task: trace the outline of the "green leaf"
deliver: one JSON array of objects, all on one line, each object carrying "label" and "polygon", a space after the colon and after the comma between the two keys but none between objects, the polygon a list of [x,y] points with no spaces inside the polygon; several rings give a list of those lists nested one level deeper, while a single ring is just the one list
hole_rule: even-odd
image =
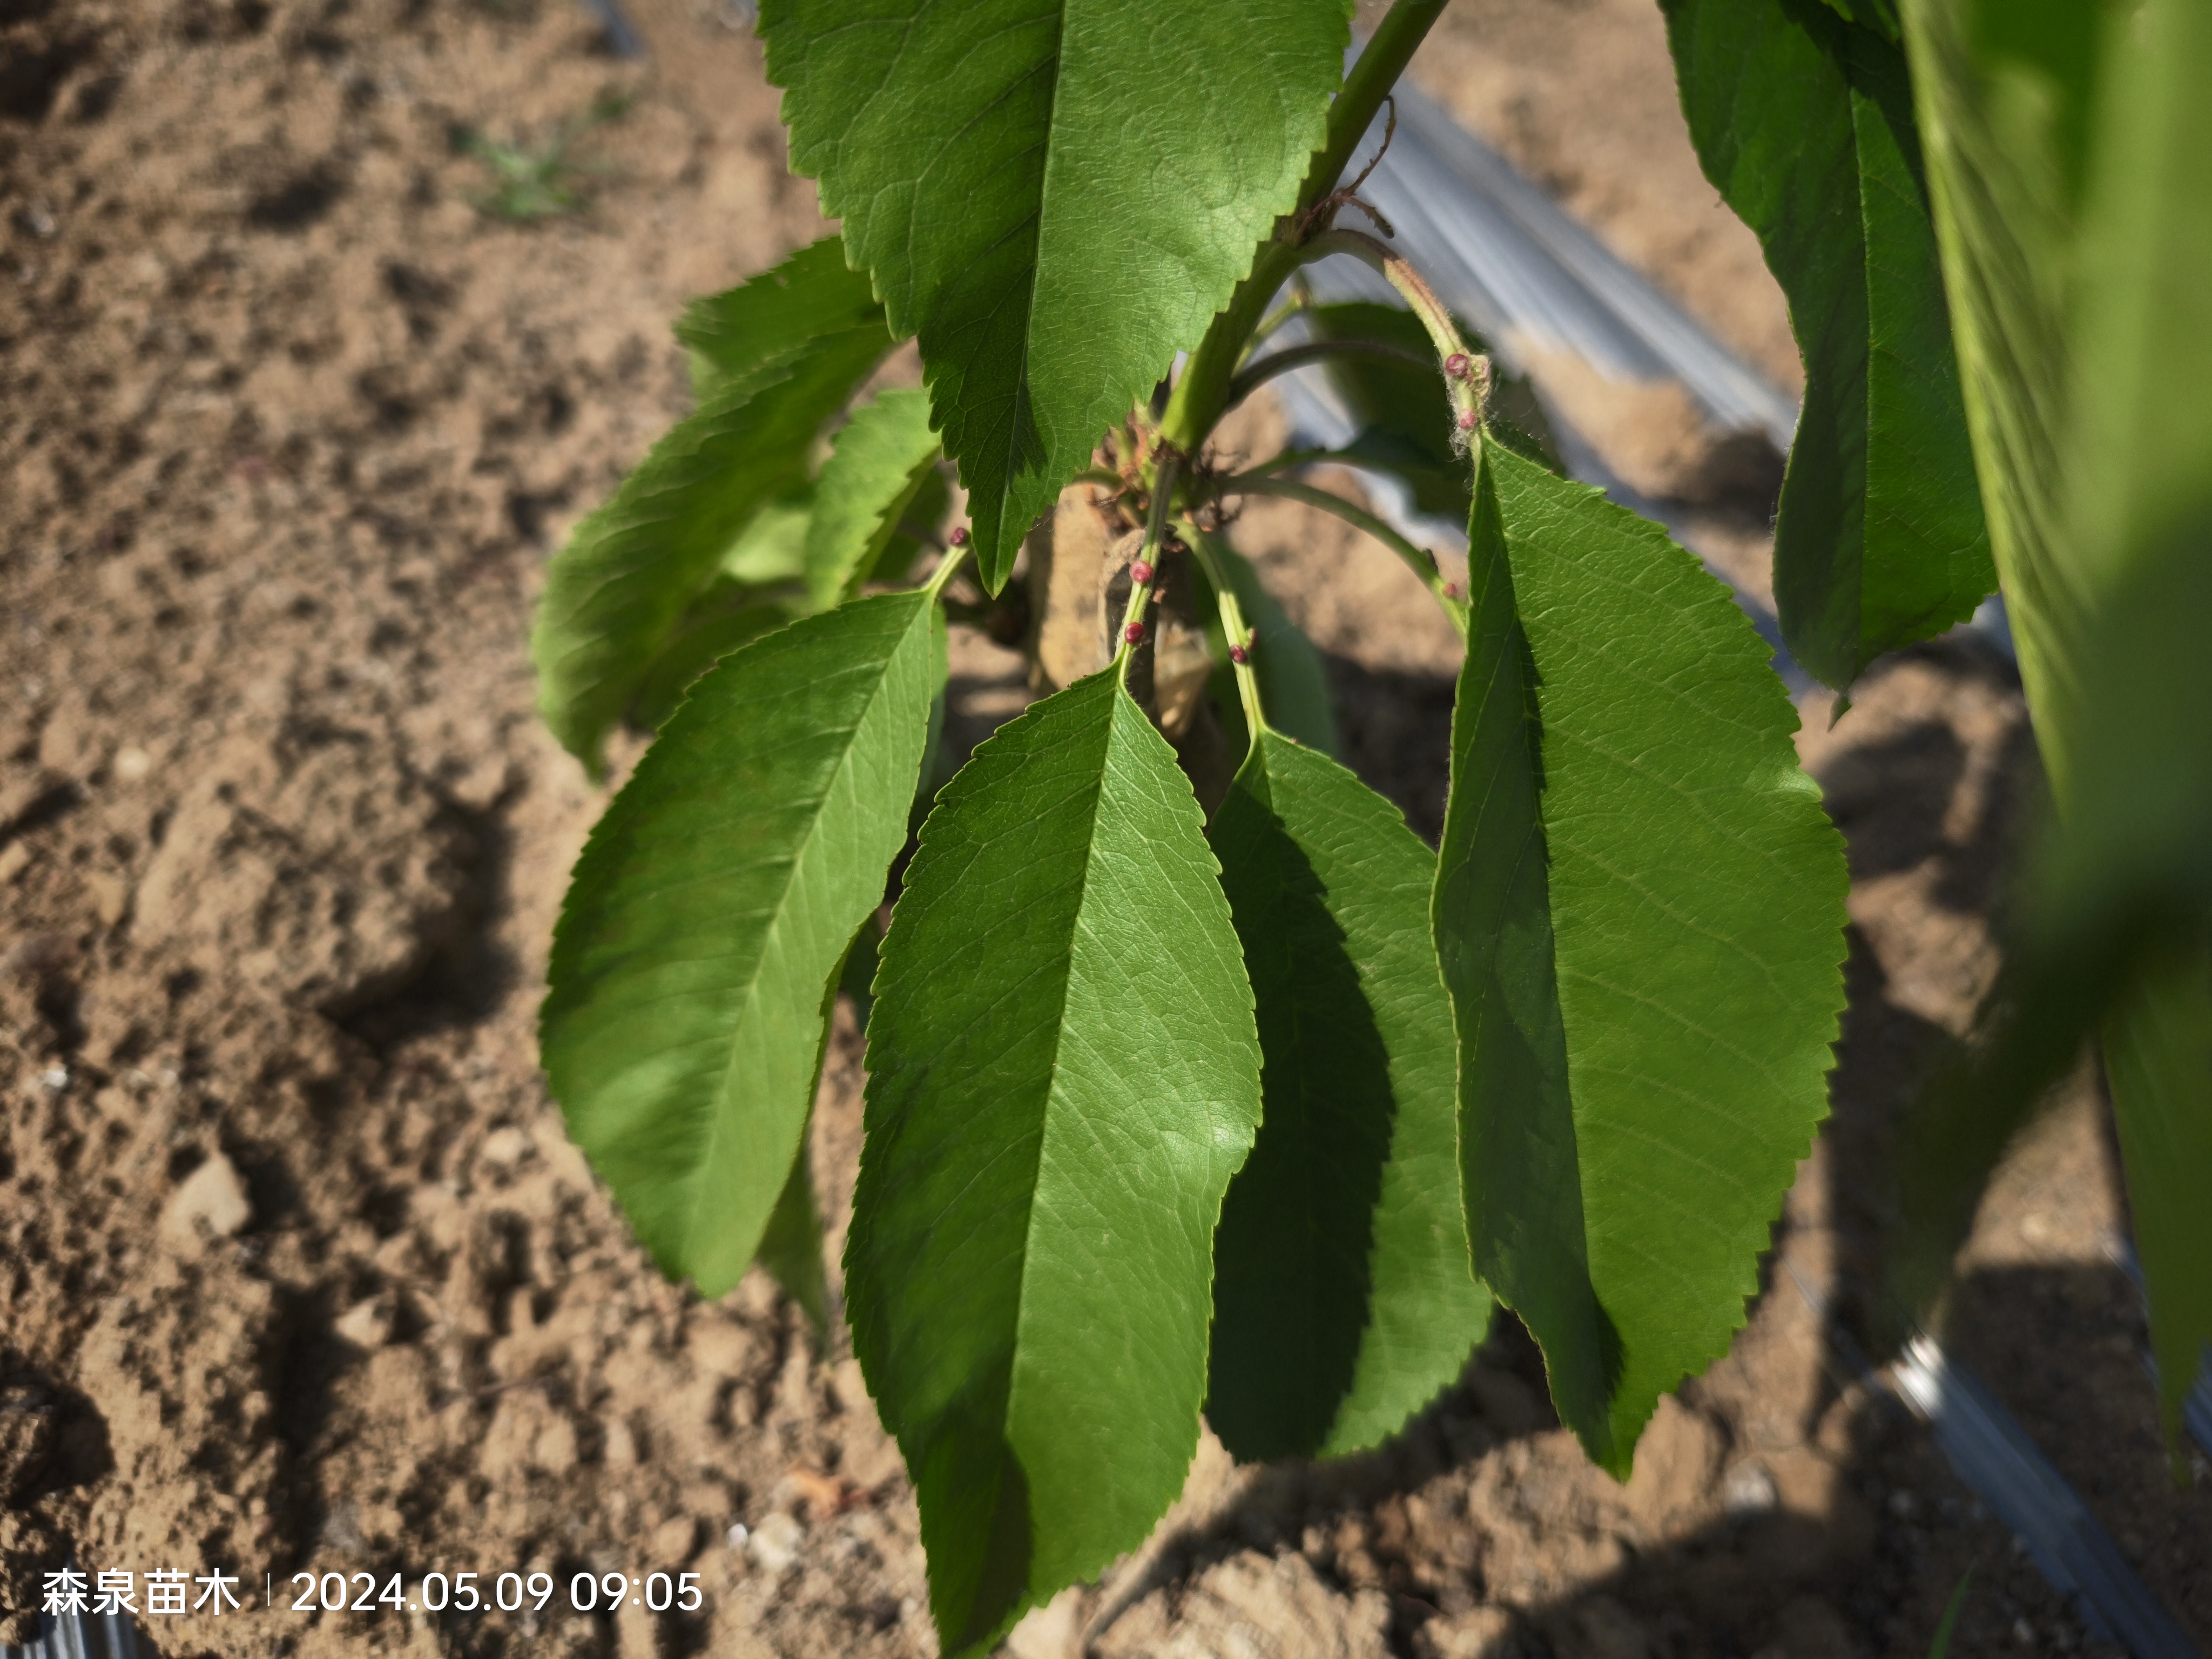
[{"label": "green leaf", "polygon": [[2200,943],[2193,951],[2148,964],[2102,1025],[2102,1042],[2138,1255],[2143,1277],[2164,1427],[2171,1447],[2179,1445],[2184,1407],[2212,1345],[2212,1207],[2204,1201],[2212,1177],[2212,950]]},{"label": "green leaf", "polygon": [[[1972,422],[2022,678],[2063,830],[2032,907],[2022,1011],[1994,1065],[2031,1080],[2065,1062],[2080,1024],[2102,1006],[2102,1036],[2170,1439],[2212,1329],[2212,1212],[2202,1200],[2212,1175],[2212,951],[2203,943],[2208,782],[2202,756],[2203,641],[2212,617],[2204,547],[2212,532],[2212,301],[2203,276],[2212,251],[2212,209],[2201,184],[2212,163],[2212,117],[2202,93],[2212,69],[2212,15],[2186,0],[2149,0],[2120,15],[2082,0],[2004,6],[1966,0],[1911,0],[1905,16]],[[2021,1103],[1996,1090],[1979,1103],[1998,1118]]]},{"label": "green leaf", "polygon": [[1808,378],[1803,408],[1780,496],[1774,583],[1784,639],[1796,660],[1829,684],[1846,689],[1876,655],[1936,634],[1966,617],[1996,585],[1976,485],[1903,55],[1890,40],[1809,0],[1663,0],[1685,111],[1706,175],[1760,239],[1768,264],[1786,293]]},{"label": "green leaf", "polygon": [[1279,215],[1292,207],[1341,76],[1350,7],[1340,0],[1220,0],[1196,8],[1174,0],[767,0],[760,14],[770,79],[784,88],[793,171],[820,179],[822,210],[842,220],[849,257],[872,271],[896,331],[917,334],[938,428],[967,489],[981,580],[997,592],[1030,526],[1089,458],[1104,430],[1150,392],[1223,307]]},{"label": "green leaf", "polygon": [[1929,1659],[1948,1659],[1949,1645],[1970,1589],[1974,1565],[1971,1563],[1960,1580],[1947,1604],[1939,1623],[1929,1652]]},{"label": "green leaf", "polygon": [[1483,443],[1470,533],[1469,644],[1455,712],[1451,781],[1433,912],[1440,957],[1456,1012],[1463,1185],[1476,1269],[1543,1346],[1557,1408],[1595,1460],[1625,1476],[1635,1440],[1660,1395],[1724,1352],[1744,1313],[1773,1219],[1825,1108],[1824,1079],[1841,1005],[1844,876],[1841,845],[1792,749],[1796,717],[1750,623],[1714,580],[1653,526],[1496,443]]},{"label": "green leaf", "polygon": [[819,1344],[827,1337],[829,1294],[823,1258],[823,1234],[812,1189],[805,1125],[802,1124],[798,1151],[761,1236],[757,1259],[805,1313]]},{"label": "green leaf", "polygon": [[[2101,8],[2076,0],[2009,6],[1976,0],[1942,0],[1906,7],[1915,92],[1962,376],[1996,562],[2024,682],[2039,726],[2073,716],[2090,603],[2083,576],[2063,550],[2071,360],[2065,331],[2078,281],[2074,247],[2087,174],[2091,106],[2105,58]],[[2039,732],[2054,786],[2063,791],[2066,761],[2056,729]]]},{"label": "green leaf", "polygon": [[1491,1299],[1472,1276],[1460,1197],[1451,1007],[1440,976],[1426,914],[1437,861],[1391,806],[1338,764],[1270,730],[1262,732],[1209,828],[1257,1004],[1265,1108],[1259,1139],[1227,1194],[1218,1231],[1209,1422],[1241,1460],[1340,1455],[1376,1445],[1457,1377],[1487,1325]]},{"label": "green leaf", "polygon": [[786,624],[793,617],[783,606],[769,604],[746,605],[736,599],[737,589],[717,588],[686,620],[658,655],[633,700],[629,715],[642,728],[657,732],[673,713],[693,683],[717,661],[749,641]]},{"label": "green leaf", "polygon": [[799,580],[805,574],[805,545],[816,507],[817,491],[814,483],[808,480],[787,490],[760,508],[724,552],[717,568],[720,573],[748,587],[770,587]]},{"label": "green leaf", "polygon": [[732,289],[690,302],[673,331],[694,356],[694,389],[703,403],[716,387],[749,377],[828,331],[860,327],[872,318],[879,327],[888,327],[867,275],[848,268],[841,240],[833,234],[800,250],[776,266]]},{"label": "green leaf", "polygon": [[1826,3],[1840,16],[1879,33],[1889,42],[1896,44],[1901,41],[1900,26],[1893,0],[1825,0]]},{"label": "green leaf", "polygon": [[946,1656],[983,1651],[1017,1615],[1139,1544],[1184,1484],[1206,1385],[1212,1238],[1225,1186],[1249,1152],[1260,1114],[1260,1060],[1249,990],[1196,803],[1169,746],[1107,670],[1037,703],[976,750],[927,818],[885,942],[868,1038],[866,1137],[845,1263],[855,1352],[916,1486],[935,1620]]},{"label": "green leaf", "polygon": [[664,1271],[715,1297],[733,1285],[756,1254],[801,1143],[823,1043],[830,987],[860,924],[882,901],[889,865],[903,843],[936,682],[933,599],[914,592],[863,599],[754,641],[696,683],[597,826],[575,869],[556,937],[541,1025],[542,1058],[570,1128]]},{"label": "green leaf", "polygon": [[[878,310],[856,303],[848,282],[798,283],[778,289],[772,271],[738,292],[773,295],[780,350],[767,354],[757,331],[738,335],[761,358],[749,371],[719,386],[700,409],[666,434],[608,501],[585,519],[552,562],[532,635],[541,712],[562,744],[597,771],[604,731],[625,712],[683,618],[753,514],[801,477],[817,433],[891,347]],[[821,264],[819,245],[786,264],[782,273]]]},{"label": "green leaf", "polygon": [[909,504],[914,501],[940,453],[925,392],[888,390],[858,410],[839,434],[820,477],[817,505],[805,542],[805,568],[809,592],[817,605],[827,607],[872,578]]}]

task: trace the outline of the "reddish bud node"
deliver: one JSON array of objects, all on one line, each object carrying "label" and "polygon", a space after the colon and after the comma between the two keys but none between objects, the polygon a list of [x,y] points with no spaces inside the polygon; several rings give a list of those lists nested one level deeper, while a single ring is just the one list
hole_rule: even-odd
[{"label": "reddish bud node", "polygon": [[1464,380],[1470,377],[1473,368],[1471,358],[1466,353],[1455,353],[1448,356],[1444,364],[1444,371],[1450,377],[1456,380]]},{"label": "reddish bud node", "polygon": [[1449,599],[1456,599],[1462,596],[1460,584],[1455,581],[1448,581],[1443,587],[1444,596]]},{"label": "reddish bud node", "polygon": [[1147,562],[1140,558],[1133,562],[1129,568],[1132,581],[1139,586],[1151,582],[1155,573],[1152,566]]},{"label": "reddish bud node", "polygon": [[957,548],[967,545],[969,539],[969,532],[964,526],[952,529],[950,537],[951,544]]},{"label": "reddish bud node", "polygon": [[1477,423],[1477,416],[1473,410],[1465,410],[1459,412],[1456,417],[1456,425],[1461,431],[1467,432],[1474,430]]},{"label": "reddish bud node", "polygon": [[1145,624],[1139,621],[1131,621],[1124,629],[1124,638],[1131,645],[1138,644],[1143,640],[1146,631]]},{"label": "reddish bud node", "polygon": [[1248,663],[1249,659],[1249,653],[1245,647],[1239,645],[1233,645],[1229,647],[1229,653],[1231,662],[1241,666]]}]

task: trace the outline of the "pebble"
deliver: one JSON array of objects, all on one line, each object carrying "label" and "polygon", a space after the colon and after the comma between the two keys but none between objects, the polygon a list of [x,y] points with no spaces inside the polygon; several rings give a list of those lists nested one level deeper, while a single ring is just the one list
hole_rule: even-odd
[{"label": "pebble", "polygon": [[209,1237],[221,1240],[236,1235],[252,1218],[252,1207],[243,1182],[231,1162],[219,1152],[213,1154],[189,1174],[164,1206],[159,1230],[166,1243],[188,1250],[198,1248],[202,1226]]},{"label": "pebble", "polygon": [[360,1348],[373,1351],[384,1346],[392,1334],[393,1320],[381,1297],[371,1297],[355,1304],[334,1322],[333,1329],[339,1337]]},{"label": "pebble", "polygon": [[796,1563],[801,1553],[805,1534],[803,1525],[788,1513],[774,1512],[763,1518],[757,1526],[752,1528],[744,1547],[749,1560],[766,1572],[779,1573]]},{"label": "pebble", "polygon": [[135,745],[125,745],[117,750],[112,762],[112,775],[118,781],[125,783],[134,783],[143,780],[152,769],[153,763],[149,752]]},{"label": "pebble", "polygon": [[1724,1510],[1735,1516],[1769,1513],[1779,1506],[1779,1492],[1773,1476],[1763,1463],[1751,1459],[1735,1465],[1729,1471],[1723,1484],[1722,1496]]}]

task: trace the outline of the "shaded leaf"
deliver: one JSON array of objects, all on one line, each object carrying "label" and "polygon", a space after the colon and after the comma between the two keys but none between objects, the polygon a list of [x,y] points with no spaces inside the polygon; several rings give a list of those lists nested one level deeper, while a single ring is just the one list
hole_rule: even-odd
[{"label": "shaded leaf", "polygon": [[1377,1444],[1457,1377],[1487,1325],[1491,1299],[1472,1276],[1461,1206],[1451,1015],[1427,921],[1437,860],[1389,805],[1332,760],[1264,730],[1209,827],[1255,999],[1263,1063],[1264,1117],[1251,1156],[1230,1186],[1218,1231],[1208,1421],[1240,1460],[1340,1455]]},{"label": "shaded leaf", "polygon": [[581,522],[550,565],[531,639],[542,714],[563,745],[596,771],[604,732],[624,713],[684,617],[754,514],[801,477],[816,434],[891,347],[878,310],[856,304],[848,285],[790,279],[790,267],[820,263],[820,244],[781,268],[789,287],[776,286],[777,271],[757,277],[738,293],[773,295],[781,349],[767,353],[757,331],[739,336],[759,359],[749,371],[717,386],[701,408],[667,433],[610,498]]},{"label": "shaded leaf", "polygon": [[1877,32],[1893,45],[1901,41],[1900,27],[1894,0],[1824,0],[1826,3],[1840,16]]},{"label": "shaded leaf", "polygon": [[820,179],[823,211],[842,218],[848,253],[872,271],[897,332],[917,334],[938,428],[968,490],[981,577],[996,592],[1031,524],[1087,459],[1103,431],[1150,391],[1224,304],[1279,215],[1292,206],[1341,76],[1350,8],[1338,0],[1219,0],[1200,8],[1161,0],[767,0],[760,14],[770,79],[784,88],[793,171]]},{"label": "shaded leaf", "polygon": [[805,1313],[819,1344],[825,1340],[828,1328],[829,1292],[823,1258],[823,1233],[811,1183],[805,1126],[802,1124],[797,1152],[762,1234],[757,1259]]},{"label": "shaded leaf", "polygon": [[921,391],[887,391],[859,409],[839,433],[820,476],[815,511],[805,537],[805,571],[809,592],[816,606],[827,607],[873,578],[909,504],[915,501],[939,454],[939,441],[930,426],[927,398]]},{"label": "shaded leaf", "polygon": [[1995,542],[2026,691],[2062,825],[2058,846],[2041,870],[2021,969],[2026,988],[1974,1104],[1999,1123],[2069,1057],[2082,1023],[2098,1009],[2169,1437],[2212,1332],[2212,1211],[2202,1200],[2212,1176],[2212,953],[2204,942],[2208,782],[2202,756],[2203,639],[2212,616],[2206,551],[2212,532],[2212,293],[2203,281],[2212,214],[2202,182],[2212,161],[2212,115],[2201,90],[2212,68],[2212,15],[2185,0],[2147,0],[2118,21],[2087,0],[2020,7],[1917,0],[1904,8],[1930,174]]},{"label": "shaded leaf", "polygon": [[1796,717],[1753,628],[1718,583],[1653,526],[1495,443],[1484,443],[1470,535],[1469,647],[1455,711],[1451,785],[1434,903],[1436,937],[1460,1037],[1460,1146],[1475,1268],[1542,1345],[1559,1412],[1596,1460],[1625,1476],[1636,1438],[1661,1394],[1724,1352],[1757,1283],[1757,1258],[1825,1105],[1824,1081],[1841,1003],[1844,874],[1841,847],[1791,746]]},{"label": "shaded leaf", "polygon": [[[1767,263],[1786,293],[1808,378],[1802,410],[1785,475],[1777,526],[1775,592],[1785,641],[1796,660],[1829,684],[1846,688],[1876,655],[1932,635],[1967,617],[1996,585],[1974,475],[1903,54],[1881,32],[1853,25],[1816,0],[1663,0],[1684,106],[1705,174],[1760,239]],[[1875,15],[1874,0],[1850,0],[1854,12]]]},{"label": "shaded leaf", "polygon": [[732,1285],[756,1254],[802,1140],[823,1041],[828,995],[857,928],[881,902],[889,866],[903,842],[936,682],[932,599],[912,592],[860,600],[752,641],[698,681],[599,823],[576,866],[556,934],[540,1027],[543,1060],[574,1138],[592,1160],[663,1270],[714,1297]]},{"label": "shaded leaf", "polygon": [[1248,985],[1196,803],[1173,752],[1108,670],[1036,704],[977,749],[928,817],[885,943],[869,1031],[866,1139],[844,1265],[856,1354],[917,1488],[935,1620],[947,1656],[981,1651],[1020,1613],[1138,1544],[1182,1487],[1194,1454],[1206,1378],[1212,1238],[1224,1187],[1249,1150],[1260,1113],[1259,1056]]}]

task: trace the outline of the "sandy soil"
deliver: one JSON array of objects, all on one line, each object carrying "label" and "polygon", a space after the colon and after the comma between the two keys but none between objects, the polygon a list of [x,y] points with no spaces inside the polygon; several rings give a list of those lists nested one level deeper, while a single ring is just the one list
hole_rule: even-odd
[{"label": "sandy soil", "polygon": [[[624,64],[556,0],[12,0],[0,15],[0,1609],[21,1613],[47,1566],[240,1574],[247,1610],[146,1623],[162,1654],[931,1654],[912,1498],[838,1333],[823,1351],[759,1275],[713,1304],[659,1281],[562,1133],[536,1068],[532,1024],[563,874],[601,800],[536,725],[522,634],[550,549],[685,401],[669,319],[818,232],[811,187],[791,182],[756,47],[715,0],[635,0],[651,59]],[[1510,1325],[1392,1448],[1340,1466],[1237,1470],[1209,1447],[1177,1513],[1139,1556],[1024,1625],[1018,1655],[1314,1656],[1918,1656],[1960,1574],[1977,1569],[1956,1654],[2083,1646],[2081,1630],[1909,1422],[1833,1357],[1814,1299],[1849,1324],[1878,1263],[1881,1155],[1910,1077],[1962,1026],[1995,962],[1988,920],[2033,763],[2015,682],[1984,648],[1945,644],[1888,665],[1833,731],[1814,708],[1804,747],[1852,844],[1854,959],[1834,1121],[1790,1199],[1768,1291],[1735,1353],[1664,1410],[1628,1488],[1588,1470],[1543,1405],[1539,1361]],[[2212,1641],[2212,1504],[2167,1480],[2140,1361],[2140,1310],[2106,1251],[2123,1222],[2100,1100],[2085,1081],[2012,1161],[1968,1252],[1955,1339],[2053,1454],[2200,1642]],[[1671,112],[1657,19],[1633,0],[1462,0],[1419,73],[1778,377],[1790,367],[1772,287],[1698,177]],[[1237,532],[1331,659],[1349,758],[1430,835],[1441,817],[1452,640],[1389,557],[1289,508],[1251,511]],[[291,1613],[292,1572],[696,1571],[698,1614]],[[578,140],[582,211],[532,226],[488,216],[457,128],[538,143],[613,88],[628,110]],[[842,1011],[813,1148],[824,1205],[838,1218],[857,1158],[858,1040]],[[957,729],[980,734],[1021,702],[1020,659],[961,635]]]}]

